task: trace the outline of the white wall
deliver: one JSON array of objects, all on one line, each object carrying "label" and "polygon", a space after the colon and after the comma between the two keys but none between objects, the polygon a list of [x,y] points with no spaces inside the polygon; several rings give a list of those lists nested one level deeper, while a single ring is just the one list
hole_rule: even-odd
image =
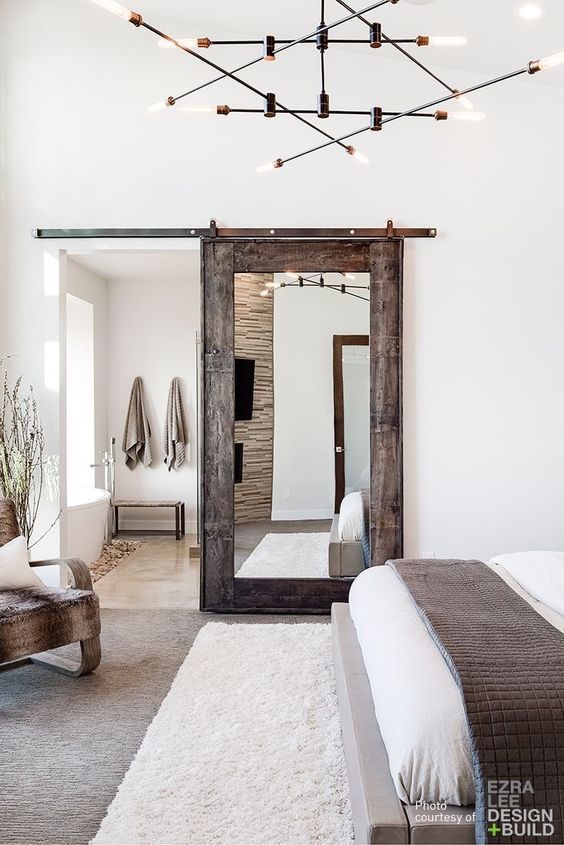
[{"label": "white wall", "polygon": [[[123,499],[167,500],[180,499],[186,502],[187,530],[196,531],[196,448],[195,334],[199,327],[199,280],[195,263],[194,274],[184,280],[155,279],[151,281],[112,281],[108,283],[108,434],[117,438],[116,497]],[[132,384],[135,376],[141,376],[144,382],[146,407],[152,431],[151,441],[153,460],[151,467],[145,468],[139,464],[133,472],[126,467],[124,454],[121,449],[124,427]],[[180,377],[186,419],[191,446],[187,452],[187,462],[177,471],[169,471],[164,462],[162,439],[170,381],[174,377]],[[144,528],[150,526],[169,529],[175,517],[169,509],[153,511],[132,509],[120,512],[120,527]]]},{"label": "white wall", "polygon": [[94,487],[95,437],[94,366],[94,309],[92,303],[67,293],[66,303],[67,327],[66,349],[67,361],[66,365],[67,425],[67,487],[71,500],[73,492],[83,488]]},{"label": "white wall", "polygon": [[[93,309],[94,341],[94,443],[92,462],[101,463],[101,452],[106,452],[108,439],[107,430],[107,418],[108,410],[107,387],[107,282],[102,277],[77,263],[70,256],[66,264],[66,289],[72,295],[91,304]],[[105,486],[105,475],[103,467],[97,467],[93,472],[95,486],[101,488]],[[67,337],[69,327],[67,322]],[[67,425],[71,424],[67,418]]]},{"label": "white wall", "polygon": [[[212,216],[231,226],[375,226],[392,216],[399,225],[439,227],[439,239],[407,243],[405,283],[405,367],[404,410],[406,553],[482,557],[519,548],[564,547],[561,495],[564,472],[564,394],[560,387],[564,365],[564,303],[561,199],[564,194],[562,89],[527,76],[473,97],[489,115],[484,124],[468,125],[420,120],[400,120],[381,133],[361,136],[356,145],[372,158],[368,168],[332,148],[263,176],[255,175],[256,164],[299,151],[317,141],[312,132],[289,119],[192,117],[173,110],[148,116],[146,105],[208,78],[208,72],[177,53],[156,49],[152,38],[86,2],[43,0],[2,0],[2,42],[9,73],[1,73],[2,140],[5,174],[3,313],[5,349],[19,355],[18,366],[36,385],[52,444],[59,417],[58,396],[42,386],[44,342],[58,340],[57,298],[43,296],[43,256],[66,244],[33,242],[31,227],[127,227],[204,225]],[[354,56],[354,86],[351,54],[341,53],[331,76],[333,102],[365,107],[373,98],[375,52],[380,80],[385,80],[385,107],[412,106],[441,93],[432,81],[382,50]],[[310,54],[296,49],[283,60],[250,69],[247,78],[261,85],[269,73],[269,90],[283,91],[287,102],[308,105],[303,80],[315,71]],[[212,101],[254,105],[255,99],[224,83],[215,88]],[[460,87],[485,78],[450,69],[445,74]],[[507,70],[502,41],[496,57],[500,72]],[[358,124],[337,118],[331,124],[338,131]],[[221,54],[225,62],[240,62],[240,51]],[[536,43],[534,54],[555,51]],[[32,95],[41,79],[41,96]]]},{"label": "white wall", "polygon": [[[275,417],[273,494],[272,515],[274,520],[328,519],[333,517],[335,493],[333,370],[333,335],[369,334],[369,304],[348,296],[338,295],[329,290],[293,288],[274,290],[274,401]],[[356,283],[363,284],[360,275]]]}]

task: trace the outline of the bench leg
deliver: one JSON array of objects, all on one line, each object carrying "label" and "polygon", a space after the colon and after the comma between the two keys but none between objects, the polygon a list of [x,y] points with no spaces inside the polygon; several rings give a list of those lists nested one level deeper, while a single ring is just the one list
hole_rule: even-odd
[{"label": "bench leg", "polygon": [[182,503],[181,508],[181,532],[182,536],[185,536],[185,505],[186,504]]},{"label": "bench leg", "polygon": [[179,541],[181,539],[180,526],[180,507],[175,505],[175,523],[176,541]]},{"label": "bench leg", "polygon": [[45,652],[31,656],[30,660],[35,664],[47,669],[72,677],[77,677],[93,672],[99,665],[101,658],[101,650],[100,640],[99,636],[91,639],[80,641],[81,657],[80,663],[49,652]]},{"label": "bench leg", "polygon": [[119,531],[119,508],[118,506],[114,506],[114,532],[113,536],[115,537],[118,535]]}]

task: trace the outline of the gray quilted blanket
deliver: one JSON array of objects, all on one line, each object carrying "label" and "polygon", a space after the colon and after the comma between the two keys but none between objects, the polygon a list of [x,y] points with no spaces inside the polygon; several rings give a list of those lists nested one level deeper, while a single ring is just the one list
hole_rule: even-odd
[{"label": "gray quilted blanket", "polygon": [[437,560],[417,561],[401,560],[388,563],[408,590],[422,618],[448,665],[463,695],[471,738],[476,786],[476,843],[562,843],[564,810],[564,635],[542,617],[485,564],[478,561]]}]

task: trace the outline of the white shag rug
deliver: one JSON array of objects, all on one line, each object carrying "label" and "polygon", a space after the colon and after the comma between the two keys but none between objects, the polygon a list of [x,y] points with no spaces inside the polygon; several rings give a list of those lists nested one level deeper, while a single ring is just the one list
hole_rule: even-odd
[{"label": "white shag rug", "polygon": [[295,533],[279,534],[273,533],[265,536],[236,573],[236,577],[253,578],[329,578],[328,561],[330,533]]},{"label": "white shag rug", "polygon": [[162,845],[262,845],[266,843],[290,845],[346,845],[353,842],[353,829],[333,669],[330,626],[326,624],[243,624],[208,623],[201,631],[145,737],[93,842],[97,845]]}]

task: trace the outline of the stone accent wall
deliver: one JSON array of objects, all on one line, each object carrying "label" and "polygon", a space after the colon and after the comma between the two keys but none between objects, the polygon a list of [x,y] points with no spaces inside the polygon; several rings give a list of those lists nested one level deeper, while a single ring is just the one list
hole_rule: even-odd
[{"label": "stone accent wall", "polygon": [[264,283],[273,279],[272,274],[236,274],[235,279],[235,357],[255,360],[255,371],[253,420],[235,422],[235,442],[244,444],[243,461],[243,482],[235,485],[235,523],[241,524],[261,520],[270,520],[272,505],[274,423],[273,354],[273,296],[263,297],[259,294],[264,290]]}]

